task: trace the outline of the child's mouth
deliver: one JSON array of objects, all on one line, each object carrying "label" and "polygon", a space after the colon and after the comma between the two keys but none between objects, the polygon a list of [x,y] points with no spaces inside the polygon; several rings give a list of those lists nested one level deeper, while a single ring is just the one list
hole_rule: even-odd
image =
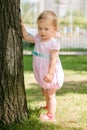
[{"label": "child's mouth", "polygon": [[46,35],[41,35],[43,37]]}]

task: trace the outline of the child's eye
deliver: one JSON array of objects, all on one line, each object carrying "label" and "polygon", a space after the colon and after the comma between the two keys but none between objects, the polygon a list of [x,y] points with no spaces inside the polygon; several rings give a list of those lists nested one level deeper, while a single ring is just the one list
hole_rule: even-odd
[{"label": "child's eye", "polygon": [[37,28],[40,30],[42,30],[42,28]]}]

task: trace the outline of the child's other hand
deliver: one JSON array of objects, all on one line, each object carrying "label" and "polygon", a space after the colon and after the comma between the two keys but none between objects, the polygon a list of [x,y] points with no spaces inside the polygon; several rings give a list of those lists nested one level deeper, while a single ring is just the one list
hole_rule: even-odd
[{"label": "child's other hand", "polygon": [[61,38],[61,33],[59,32],[57,32],[56,35],[57,38]]},{"label": "child's other hand", "polygon": [[61,36],[60,32],[55,32],[54,37],[57,38],[61,38]]},{"label": "child's other hand", "polygon": [[44,77],[44,81],[48,83],[52,83],[53,77],[53,75],[49,73],[46,73],[48,74]]}]

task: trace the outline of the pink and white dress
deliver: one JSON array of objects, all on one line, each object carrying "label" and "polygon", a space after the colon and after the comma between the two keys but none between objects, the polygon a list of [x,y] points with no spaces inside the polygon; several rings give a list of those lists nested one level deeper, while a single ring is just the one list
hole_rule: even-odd
[{"label": "pink and white dress", "polygon": [[36,35],[34,39],[35,39],[35,47],[33,53],[32,51],[33,57],[33,69],[35,77],[40,86],[45,89],[55,88],[60,89],[62,87],[64,80],[64,75],[61,63],[59,57],[57,59],[56,64],[56,68],[53,76],[53,80],[52,83],[48,83],[44,81],[44,78],[48,71],[50,62],[50,51],[53,50],[58,50],[59,52],[60,48],[60,45],[58,39],[54,38],[52,38],[48,41],[41,41],[40,36],[38,35]]}]

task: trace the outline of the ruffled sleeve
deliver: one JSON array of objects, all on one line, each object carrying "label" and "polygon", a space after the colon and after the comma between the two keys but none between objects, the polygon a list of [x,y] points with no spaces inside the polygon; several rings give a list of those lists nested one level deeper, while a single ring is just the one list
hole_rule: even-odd
[{"label": "ruffled sleeve", "polygon": [[59,52],[60,48],[60,43],[58,39],[56,38],[52,38],[51,42],[49,46],[49,50],[58,50]]}]

